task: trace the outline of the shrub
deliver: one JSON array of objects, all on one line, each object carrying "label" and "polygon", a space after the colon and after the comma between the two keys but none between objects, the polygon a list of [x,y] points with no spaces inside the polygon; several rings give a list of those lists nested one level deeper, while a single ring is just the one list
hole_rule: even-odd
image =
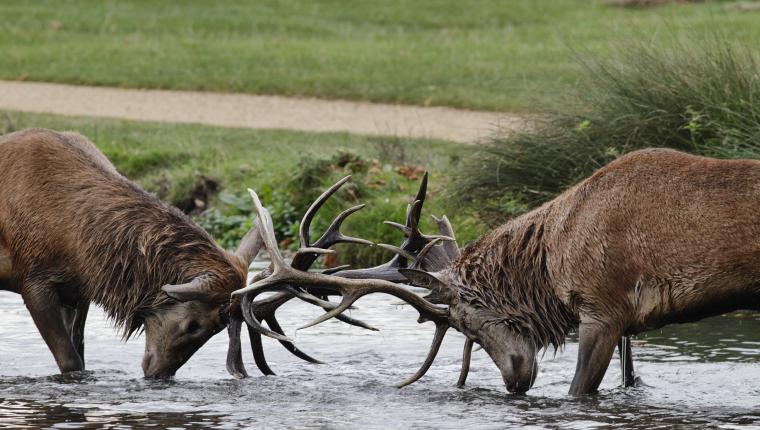
[{"label": "shrub", "polygon": [[[256,190],[271,214],[281,248],[297,249],[299,229],[301,218],[313,201],[328,187],[350,173],[353,177],[321,208],[311,225],[311,242],[316,241],[338,214],[349,207],[364,203],[367,207],[347,220],[342,230],[346,234],[364,238],[374,242],[397,244],[401,241],[401,233],[383,224],[384,220],[404,221],[406,205],[417,190],[419,178],[406,178],[394,172],[392,168],[385,169],[375,160],[369,161],[351,152],[340,151],[326,158],[303,158],[291,176],[277,184],[265,185]],[[252,224],[253,212],[249,196],[220,193],[215,208],[205,212],[195,219],[225,248],[233,249]],[[376,265],[388,260],[392,256],[389,252],[377,247],[350,245],[338,247],[338,259],[335,263],[362,266]],[[432,228],[427,221],[426,228]]]},{"label": "shrub", "polygon": [[754,54],[746,48],[733,46],[721,38],[678,43],[674,49],[664,49],[641,44],[625,46],[617,58],[606,60],[580,60],[588,72],[586,83],[578,98],[581,114],[553,114],[527,132],[496,135],[465,163],[456,178],[451,197],[456,204],[481,204],[483,219],[490,223],[525,211],[550,199],[618,156],[644,147],[667,147],[699,154],[723,158],[760,158],[760,66]]}]

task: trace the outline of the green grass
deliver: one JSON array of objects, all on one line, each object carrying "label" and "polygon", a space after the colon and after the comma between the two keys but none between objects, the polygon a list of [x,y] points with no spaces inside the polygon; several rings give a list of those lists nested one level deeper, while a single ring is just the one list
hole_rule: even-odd
[{"label": "green grass", "polygon": [[612,59],[585,59],[588,75],[579,104],[588,107],[579,113],[556,115],[534,129],[526,132],[494,137],[460,168],[451,196],[461,204],[481,204],[481,217],[490,222],[502,221],[505,214],[514,215],[549,200],[615,158],[630,151],[648,147],[668,147],[683,151],[720,158],[760,158],[760,59],[746,47],[736,45],[721,37],[703,37],[678,41],[672,49],[631,43]]},{"label": "green grass", "polygon": [[606,56],[616,48],[609,42],[633,38],[666,45],[670,34],[703,34],[717,30],[727,31],[736,39],[750,42],[760,40],[760,13],[742,13],[721,2],[677,4],[639,11],[607,6],[602,1],[578,0],[464,1],[450,0],[406,1],[206,1],[33,1],[4,1],[0,11],[0,78],[128,87],[206,90],[438,105],[505,111],[537,111],[561,107],[564,96],[582,77],[582,69],[572,58],[573,49]]},{"label": "green grass", "polygon": [[[286,245],[296,238],[300,218],[310,203],[322,190],[347,174],[353,174],[353,180],[321,212],[311,229],[317,237],[339,211],[359,203],[367,203],[367,208],[352,216],[346,224],[346,233],[378,242],[397,244],[401,238],[398,232],[382,224],[385,218],[403,222],[406,206],[417,191],[418,182],[395,173],[395,168],[405,164],[426,166],[431,172],[431,185],[425,214],[443,214],[442,192],[449,180],[448,173],[472,150],[471,146],[442,141],[357,136],[343,133],[309,133],[282,131],[264,131],[191,125],[178,125],[7,112],[0,111],[0,133],[28,127],[42,127],[60,130],[74,130],[86,136],[98,146],[123,174],[170,203],[176,204],[186,199],[194,185],[205,176],[219,182],[219,191],[209,202],[210,209],[196,219],[224,246],[231,249],[250,226],[252,205],[246,191],[249,187],[255,189],[272,212],[279,238]],[[460,244],[474,239],[483,229],[470,210],[459,208],[456,212],[448,214],[456,226]],[[342,261],[357,264],[375,264],[389,256],[372,247],[343,253]],[[427,231],[434,227],[427,219],[424,226]]]}]

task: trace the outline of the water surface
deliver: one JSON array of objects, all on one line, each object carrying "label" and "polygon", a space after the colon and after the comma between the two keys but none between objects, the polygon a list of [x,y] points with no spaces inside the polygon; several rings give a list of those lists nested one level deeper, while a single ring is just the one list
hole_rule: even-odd
[{"label": "water surface", "polygon": [[98,308],[91,308],[86,331],[86,372],[69,376],[59,376],[54,361],[35,328],[19,296],[0,291],[0,428],[242,428],[411,428],[418,429],[509,428],[513,427],[589,429],[614,425],[632,428],[712,427],[729,429],[760,425],[760,316],[751,313],[735,314],[651,332],[634,341],[634,354],[638,373],[648,386],[625,389],[618,387],[620,376],[616,356],[596,397],[575,400],[566,395],[574,370],[577,345],[572,339],[563,352],[544,354],[535,386],[525,397],[506,394],[498,371],[483,350],[474,353],[471,373],[465,389],[455,388],[464,338],[455,331],[449,334],[433,367],[422,380],[399,391],[392,385],[413,373],[423,360],[432,339],[433,324],[416,324],[416,312],[408,306],[394,306],[397,299],[379,295],[363,298],[352,315],[381,328],[381,332],[369,332],[333,321],[294,334],[294,328],[319,314],[319,310],[295,301],[281,310],[280,320],[302,348],[330,364],[313,366],[290,355],[274,341],[264,340],[271,367],[279,376],[260,376],[249,353],[245,357],[251,379],[234,380],[225,372],[226,333],[216,336],[180,370],[172,382],[143,381],[140,365],[144,339],[138,338],[124,343]]}]

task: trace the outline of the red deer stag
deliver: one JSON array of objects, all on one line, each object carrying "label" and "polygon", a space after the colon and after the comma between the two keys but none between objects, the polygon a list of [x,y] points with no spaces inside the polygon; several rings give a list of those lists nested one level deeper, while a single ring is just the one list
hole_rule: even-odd
[{"label": "red deer stag", "polygon": [[688,322],[741,309],[760,310],[760,224],[755,219],[760,202],[760,162],[747,160],[718,160],[661,149],[637,151],[617,159],[550,202],[495,229],[457,255],[449,241],[429,248],[426,257],[418,256],[417,269],[399,269],[414,284],[432,291],[424,298],[390,282],[376,279],[356,280],[299,271],[285,266],[278,255],[271,222],[254,192],[263,238],[275,264],[272,274],[233,294],[253,294],[304,285],[332,289],[343,294],[342,303],[317,321],[339,314],[364,295],[380,291],[404,299],[419,311],[421,320],[436,323],[435,339],[422,368],[402,386],[421,377],[433,361],[447,329],[452,326],[483,347],[501,371],[507,391],[521,393],[532,387],[537,371],[536,353],[542,348],[563,346],[566,335],[575,329],[579,335],[579,351],[576,371],[569,394],[582,395],[596,392],[620,338],[676,323]]},{"label": "red deer stag", "polygon": [[[141,330],[145,332],[146,344],[142,367],[146,377],[170,377],[208,340],[226,326],[229,319],[239,322],[242,318],[238,302],[230,300],[230,292],[245,286],[249,265],[260,249],[262,242],[256,226],[245,236],[234,254],[221,249],[206,232],[178,210],[163,203],[122,176],[96,147],[81,135],[38,129],[30,129],[0,137],[0,288],[21,294],[37,328],[51,351],[61,372],[84,370],[83,330],[89,302],[97,303],[123,329],[125,339]],[[231,348],[228,357],[228,367],[233,375],[240,373],[239,324],[229,324]],[[285,340],[283,345],[299,357],[314,361]],[[341,235],[336,240],[353,241]],[[273,314],[268,320],[277,327]]]}]

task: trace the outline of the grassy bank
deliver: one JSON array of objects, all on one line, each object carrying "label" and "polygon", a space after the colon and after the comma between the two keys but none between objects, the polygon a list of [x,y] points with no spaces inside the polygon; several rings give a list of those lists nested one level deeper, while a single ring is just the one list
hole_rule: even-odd
[{"label": "grassy bank", "polygon": [[451,196],[462,204],[482,204],[482,219],[496,221],[508,214],[519,214],[552,198],[622,154],[646,147],[668,147],[683,151],[720,158],[760,158],[760,66],[760,61],[751,49],[720,37],[704,37],[696,39],[681,39],[671,50],[632,42],[616,56],[604,59],[588,58],[584,62],[588,75],[578,104],[589,107],[579,112],[552,116],[536,128],[525,133],[497,135],[465,163],[458,176]]},{"label": "grassy bank", "polygon": [[309,96],[511,111],[533,111],[554,108],[583,75],[572,55],[572,48],[604,55],[614,50],[608,41],[632,38],[667,46],[669,34],[700,34],[720,29],[731,32],[737,40],[754,41],[759,39],[758,13],[741,12],[726,2],[704,2],[635,9],[608,6],[602,1],[573,0],[461,1],[456,0],[357,2],[292,0],[288,1],[104,1],[74,0],[63,2],[36,0],[4,2],[0,12],[0,78],[128,87],[163,88]]},{"label": "grassy bank", "polygon": [[[426,214],[443,214],[442,191],[448,181],[448,173],[472,147],[442,141],[365,137],[346,134],[247,130],[203,126],[163,124],[6,112],[0,114],[1,132],[7,132],[27,127],[43,127],[60,130],[74,130],[90,138],[113,162],[121,172],[164,200],[192,212],[200,223],[212,233],[222,245],[231,249],[251,225],[251,204],[246,192],[247,187],[256,189],[272,213],[280,239],[286,247],[297,237],[297,229],[301,216],[312,200],[326,187],[347,174],[353,174],[353,180],[322,211],[313,226],[314,234],[320,233],[338,212],[352,205],[365,202],[369,206],[348,220],[345,232],[379,242],[397,243],[400,239],[399,233],[381,223],[384,219],[403,220],[406,205],[416,192],[420,176],[409,173],[422,165],[430,170],[432,177]],[[456,227],[460,241],[473,240],[483,227],[465,209],[449,214]],[[343,254],[343,261],[358,264],[376,263],[387,257],[376,248],[362,248]],[[433,228],[427,220],[424,227]]]}]

